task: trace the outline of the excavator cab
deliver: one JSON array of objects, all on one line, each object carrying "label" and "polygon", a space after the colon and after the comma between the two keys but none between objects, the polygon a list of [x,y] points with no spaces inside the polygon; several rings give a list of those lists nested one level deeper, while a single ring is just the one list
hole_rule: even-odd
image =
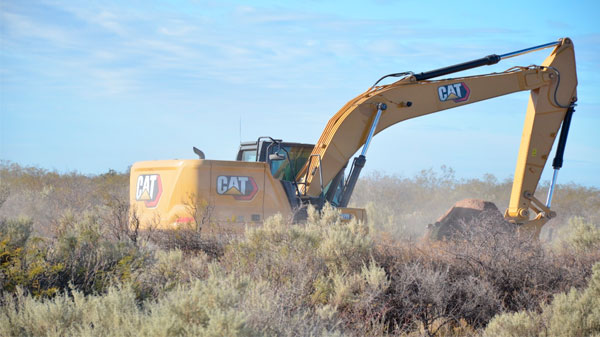
[{"label": "excavator cab", "polygon": [[[314,144],[297,143],[287,142],[269,137],[260,137],[255,141],[241,142],[236,161],[255,162],[268,162],[272,176],[280,181],[287,186],[286,190],[290,190],[296,182],[296,178],[309,159],[314,148]],[[335,206],[339,206],[341,193],[343,189],[344,175],[344,169],[342,169],[336,177],[324,187],[323,196],[324,201],[331,203]]]},{"label": "excavator cab", "polygon": [[257,141],[251,142],[242,142],[236,158],[237,161],[256,162],[268,162],[272,176],[278,180],[293,181],[298,173],[306,163],[314,147],[314,144],[308,144],[284,142],[268,137],[260,137]]}]

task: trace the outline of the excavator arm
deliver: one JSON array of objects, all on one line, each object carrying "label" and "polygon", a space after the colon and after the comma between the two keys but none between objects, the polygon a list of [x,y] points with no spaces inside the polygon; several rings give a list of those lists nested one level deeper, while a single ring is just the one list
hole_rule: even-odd
[{"label": "excavator arm", "polygon": [[[323,193],[323,187],[330,183],[347,164],[349,160],[364,144],[361,165],[364,165],[364,156],[372,136],[395,124],[408,119],[521,91],[530,90],[530,95],[517,162],[509,206],[505,213],[506,219],[539,233],[542,225],[555,214],[549,210],[549,200],[546,205],[534,197],[539,180],[555,139],[568,110],[572,111],[576,97],[577,81],[573,43],[568,37],[554,43],[538,46],[545,48],[553,46],[553,50],[540,66],[516,67],[500,73],[436,80],[429,79],[486,64],[497,63],[500,59],[515,56],[518,52],[502,55],[492,55],[482,59],[426,73],[410,74],[392,84],[373,87],[349,102],[331,118],[311,154],[311,158],[296,177],[301,195],[315,198]],[[535,211],[535,218],[530,221],[530,210]],[[540,49],[531,48],[520,52],[524,52]]]}]

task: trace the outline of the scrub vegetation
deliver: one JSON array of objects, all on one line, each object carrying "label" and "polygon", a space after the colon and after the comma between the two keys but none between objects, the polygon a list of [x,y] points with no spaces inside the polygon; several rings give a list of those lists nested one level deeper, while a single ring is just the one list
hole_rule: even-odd
[{"label": "scrub vegetation", "polygon": [[483,179],[461,180],[454,177],[452,170],[426,171],[412,178],[377,175],[363,177],[355,190],[354,205],[368,208],[369,222],[341,223],[335,209],[310,210],[307,222],[293,225],[280,216],[268,219],[262,227],[248,228],[242,237],[202,235],[192,226],[169,232],[140,229],[137,221],[130,221],[128,205],[128,174],[111,171],[101,175],[62,174],[4,162],[0,166],[0,336],[453,336],[600,336],[600,190],[571,184],[559,185],[553,205],[560,216],[548,223],[540,241],[496,228],[484,219],[452,241],[427,243],[419,239],[427,223],[432,223],[456,201],[469,196],[494,201],[501,210],[507,205],[511,182],[488,176]]}]

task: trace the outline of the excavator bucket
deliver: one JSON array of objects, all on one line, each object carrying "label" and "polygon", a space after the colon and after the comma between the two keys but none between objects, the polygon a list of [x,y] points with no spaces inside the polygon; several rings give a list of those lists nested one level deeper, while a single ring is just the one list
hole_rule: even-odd
[{"label": "excavator bucket", "polygon": [[433,241],[442,240],[449,240],[472,229],[476,226],[490,225],[497,229],[508,230],[514,230],[514,225],[505,220],[502,213],[498,209],[494,203],[478,199],[465,199],[456,203],[442,216],[433,224],[427,225],[427,230],[424,239]]}]

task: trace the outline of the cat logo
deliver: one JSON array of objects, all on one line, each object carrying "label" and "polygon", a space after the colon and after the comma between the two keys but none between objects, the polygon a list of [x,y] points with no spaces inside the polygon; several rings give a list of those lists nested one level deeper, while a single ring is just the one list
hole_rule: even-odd
[{"label": "cat logo", "polygon": [[219,195],[229,195],[233,196],[235,200],[242,200],[247,201],[252,200],[258,191],[257,185],[255,181],[252,177],[246,176],[217,176],[217,184],[216,188]]},{"label": "cat logo", "polygon": [[444,102],[449,100],[453,100],[456,103],[465,101],[469,98],[470,90],[464,82],[459,82],[461,83],[456,83],[445,85],[438,87],[438,93],[440,101]]},{"label": "cat logo", "polygon": [[159,201],[162,194],[162,185],[160,175],[156,174],[149,175],[139,175],[137,180],[136,191],[136,201],[144,201],[145,207],[152,208],[156,207]]}]

